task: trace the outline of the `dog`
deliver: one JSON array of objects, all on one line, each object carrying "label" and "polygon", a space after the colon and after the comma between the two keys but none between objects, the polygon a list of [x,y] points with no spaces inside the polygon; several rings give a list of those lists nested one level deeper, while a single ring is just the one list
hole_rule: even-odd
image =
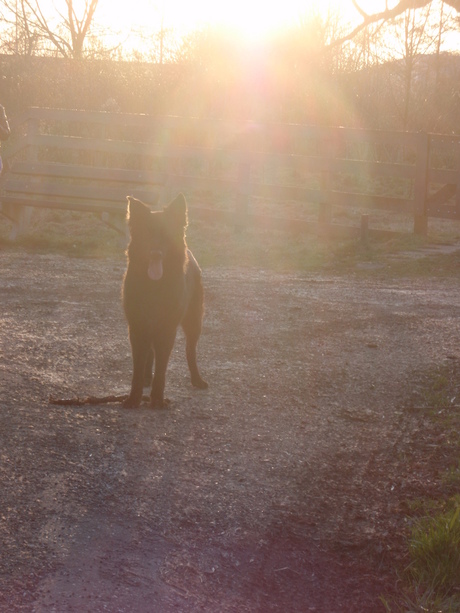
[{"label": "dog", "polygon": [[[152,408],[163,408],[169,403],[164,397],[166,371],[178,328],[182,326],[186,341],[186,356],[193,386],[205,390],[209,385],[202,379],[197,365],[196,348],[201,333],[204,302],[201,269],[186,244],[185,233],[187,225],[187,204],[183,194],[179,194],[172,202],[161,211],[151,211],[148,206],[139,200],[129,196],[127,217],[130,233],[130,240],[127,251],[127,269],[124,277],[122,294],[124,310],[128,325],[132,354],[133,370],[130,394],[123,404],[124,408],[136,408],[141,404],[145,379],[151,382],[150,404]],[[152,380],[152,365],[154,361],[154,372]]]}]

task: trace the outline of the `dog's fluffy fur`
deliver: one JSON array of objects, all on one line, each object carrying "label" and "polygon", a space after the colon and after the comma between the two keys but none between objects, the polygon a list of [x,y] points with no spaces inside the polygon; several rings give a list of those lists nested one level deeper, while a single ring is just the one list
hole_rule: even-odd
[{"label": "dog's fluffy fur", "polygon": [[[186,339],[186,355],[193,386],[203,389],[208,387],[206,382],[201,378],[196,361],[196,346],[201,333],[203,310],[203,291],[200,268],[185,242],[185,230],[187,223],[187,205],[183,195],[179,194],[170,204],[161,211],[152,212],[143,202],[128,196],[128,220],[131,238],[127,253],[128,263],[123,285],[123,305],[128,324],[132,352],[133,368],[131,391],[124,405],[127,409],[137,407],[141,402],[144,383],[151,380],[151,407],[165,407],[164,391],[166,370],[179,324],[183,328]],[[152,363],[154,359],[154,373],[152,381]]]}]

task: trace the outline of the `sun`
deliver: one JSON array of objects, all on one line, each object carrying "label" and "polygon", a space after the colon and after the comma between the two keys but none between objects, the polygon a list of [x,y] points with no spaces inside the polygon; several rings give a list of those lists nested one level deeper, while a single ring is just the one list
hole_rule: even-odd
[{"label": "sun", "polygon": [[260,39],[277,30],[293,23],[300,18],[306,4],[295,0],[290,0],[286,3],[235,0],[233,2],[223,3],[214,3],[214,14],[211,23],[226,27],[239,32],[247,38]]}]

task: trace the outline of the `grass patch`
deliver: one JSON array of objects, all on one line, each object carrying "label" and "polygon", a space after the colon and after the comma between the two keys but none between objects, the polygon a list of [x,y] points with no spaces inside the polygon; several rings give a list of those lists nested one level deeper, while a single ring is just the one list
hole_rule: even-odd
[{"label": "grass patch", "polygon": [[106,225],[93,213],[82,213],[70,211],[32,209],[30,228],[13,243],[9,239],[10,224],[4,220],[0,219],[0,247],[6,248],[17,247],[36,252],[57,253],[74,257],[113,257],[123,251],[120,240],[120,234]]},{"label": "grass patch", "polygon": [[397,601],[390,604],[384,599],[381,599],[387,611],[395,613],[410,613],[418,611],[425,611],[431,613],[460,613],[460,495],[458,491],[460,482],[460,364],[457,360],[449,360],[446,364],[430,374],[424,388],[418,392],[417,411],[432,420],[437,432],[443,435],[442,458],[451,460],[451,467],[446,470],[442,469],[439,474],[440,490],[442,494],[438,500],[419,498],[407,502],[408,518],[411,527],[407,542],[408,560],[407,567],[402,571],[403,593]]},{"label": "grass patch", "polygon": [[451,466],[446,472],[443,476],[443,483],[448,486],[456,487],[460,487],[460,458],[456,465]]},{"label": "grass patch", "polygon": [[317,270],[329,265],[333,260],[333,252],[329,243],[313,235],[289,235],[281,231],[271,231],[254,228],[248,228],[236,233],[232,227],[219,224],[210,224],[196,223],[192,222],[187,231],[187,240],[198,260],[203,267],[210,266],[243,266],[282,271],[300,271]]},{"label": "grass patch", "polygon": [[[419,252],[434,240],[440,245],[453,240],[457,235],[452,228],[436,229],[436,233],[428,239],[408,233],[395,237],[365,240],[355,239],[329,239],[318,236],[314,230],[310,232],[288,232],[276,229],[266,230],[255,227],[248,227],[237,233],[232,226],[221,223],[208,223],[194,218],[192,205],[190,211],[190,223],[187,233],[189,244],[203,268],[210,266],[247,266],[279,271],[316,271],[329,270],[338,274],[348,272],[377,275],[457,275],[460,262],[460,253],[436,256],[425,256]],[[21,247],[30,250],[45,252],[54,252],[77,257],[98,257],[123,258],[125,248],[121,235],[107,226],[94,214],[59,210],[33,209],[29,232],[12,244],[8,239],[10,226],[6,220],[0,218],[0,247],[7,248]],[[408,253],[415,253],[417,257],[407,257]]]},{"label": "grass patch", "polygon": [[[422,517],[415,522],[412,528],[409,544],[409,550],[411,562],[407,569],[412,582],[425,587],[439,597],[453,597],[460,584],[460,494],[446,501],[444,511],[433,516]],[[460,607],[460,593],[458,603]]]},{"label": "grass patch", "polygon": [[410,595],[404,595],[398,604],[389,603],[384,597],[380,599],[387,613],[459,613],[460,610],[457,596],[449,597],[440,597],[435,594],[434,591],[429,589],[424,591],[416,589],[414,593]]}]

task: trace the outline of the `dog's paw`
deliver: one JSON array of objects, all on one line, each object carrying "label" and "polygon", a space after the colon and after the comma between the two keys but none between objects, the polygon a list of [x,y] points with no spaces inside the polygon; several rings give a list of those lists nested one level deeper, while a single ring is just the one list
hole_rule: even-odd
[{"label": "dog's paw", "polygon": [[196,378],[193,378],[191,382],[193,387],[204,390],[204,389],[208,389],[208,383],[205,381],[200,377]]},{"label": "dog's paw", "polygon": [[123,401],[122,406],[122,407],[126,409],[134,409],[139,407],[141,402],[140,398],[139,400],[130,396]]},{"label": "dog's paw", "polygon": [[166,409],[170,408],[171,403],[169,399],[163,398],[165,399],[159,399],[151,398],[150,403],[150,407],[153,409]]}]

